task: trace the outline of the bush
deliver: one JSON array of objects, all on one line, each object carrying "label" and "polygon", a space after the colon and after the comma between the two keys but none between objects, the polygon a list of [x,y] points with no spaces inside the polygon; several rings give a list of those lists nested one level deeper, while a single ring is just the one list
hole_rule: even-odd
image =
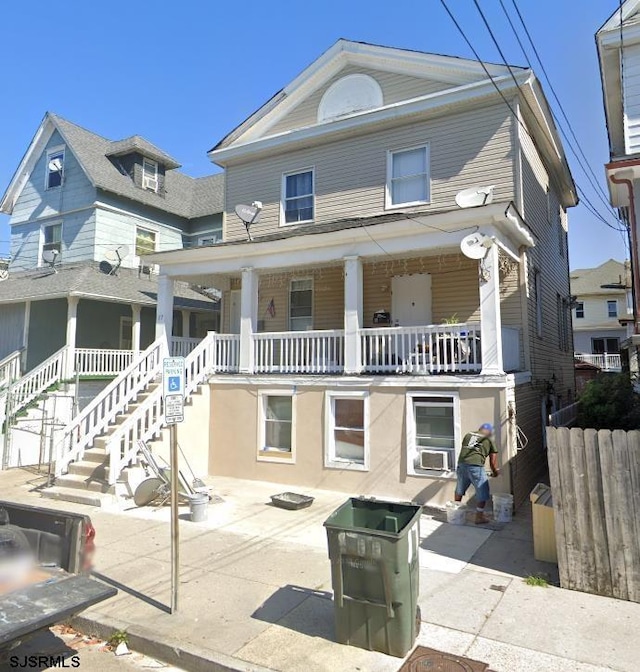
[{"label": "bush", "polygon": [[633,430],[640,428],[640,397],[635,392],[629,376],[623,372],[619,374],[601,374],[588,384],[581,395],[577,422],[577,426],[584,428]]}]

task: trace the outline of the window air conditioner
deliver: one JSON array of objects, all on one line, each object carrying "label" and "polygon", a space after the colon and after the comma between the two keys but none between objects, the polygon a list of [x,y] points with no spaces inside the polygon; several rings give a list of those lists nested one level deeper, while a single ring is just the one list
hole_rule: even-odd
[{"label": "window air conditioner", "polygon": [[448,457],[449,457],[447,452],[436,450],[420,450],[419,455],[419,465],[421,469],[440,471],[449,471]]},{"label": "window air conditioner", "polygon": [[157,179],[147,176],[143,176],[143,188],[152,191],[157,192],[158,187],[158,183]]}]

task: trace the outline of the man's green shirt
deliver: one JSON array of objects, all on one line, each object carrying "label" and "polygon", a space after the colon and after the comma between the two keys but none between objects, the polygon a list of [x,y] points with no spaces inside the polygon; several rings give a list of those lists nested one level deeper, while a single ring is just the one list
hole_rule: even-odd
[{"label": "man's green shirt", "polygon": [[457,462],[471,465],[484,466],[486,459],[489,454],[498,452],[494,443],[490,438],[476,432],[470,432],[464,437],[459,457]]}]

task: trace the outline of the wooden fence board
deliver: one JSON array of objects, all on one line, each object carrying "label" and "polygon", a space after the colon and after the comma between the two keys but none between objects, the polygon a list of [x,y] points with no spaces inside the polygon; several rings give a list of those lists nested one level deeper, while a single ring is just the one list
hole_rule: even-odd
[{"label": "wooden fence board", "polygon": [[631,499],[630,506],[634,514],[634,529],[632,532],[632,537],[635,543],[633,550],[633,565],[635,574],[635,578],[630,595],[630,599],[636,602],[640,602],[640,489],[640,431],[630,431],[628,434],[628,444],[630,471],[631,487]]},{"label": "wooden fence board", "polygon": [[568,445],[569,434],[567,428],[554,428],[548,427],[547,432],[548,458],[550,481],[553,494],[554,515],[560,583],[563,588],[569,586],[570,567],[567,556],[567,552],[565,528],[565,499],[560,474],[559,456],[562,452],[564,445]]}]

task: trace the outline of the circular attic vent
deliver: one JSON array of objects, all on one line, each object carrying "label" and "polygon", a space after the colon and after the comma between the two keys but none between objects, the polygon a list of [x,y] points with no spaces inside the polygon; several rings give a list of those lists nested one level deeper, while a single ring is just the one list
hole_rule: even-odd
[{"label": "circular attic vent", "polygon": [[383,105],[383,95],[381,87],[372,76],[361,74],[352,74],[341,78],[332,84],[323,95],[318,108],[318,122],[333,120],[353,113],[377,108]]}]

